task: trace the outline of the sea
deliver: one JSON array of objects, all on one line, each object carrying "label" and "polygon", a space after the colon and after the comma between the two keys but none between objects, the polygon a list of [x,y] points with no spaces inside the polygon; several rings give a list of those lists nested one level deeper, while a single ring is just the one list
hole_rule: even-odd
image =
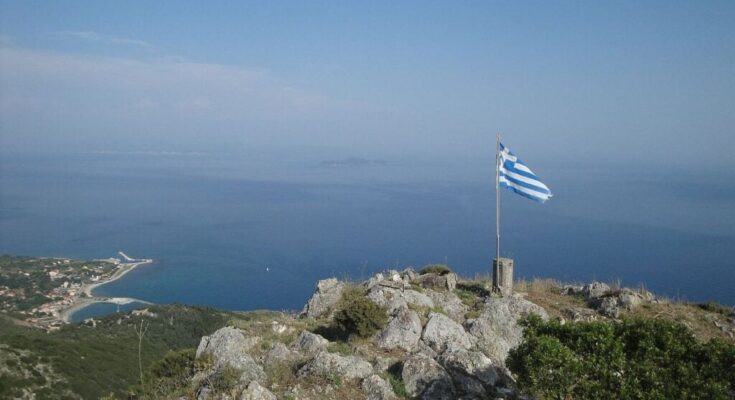
[{"label": "sea", "polygon": [[[92,259],[114,257],[120,250],[133,257],[155,259],[94,292],[99,295],[137,298],[156,303],[179,303],[235,310],[300,310],[315,288],[316,281],[330,277],[359,280],[386,269],[420,268],[430,263],[445,263],[465,277],[487,277],[495,250],[495,189],[493,160],[410,161],[405,159],[374,161],[312,157],[156,152],[104,152],[64,154],[3,154],[0,159],[0,254]],[[552,278],[567,282],[614,281],[630,287],[642,287],[674,300],[735,304],[735,174],[723,170],[656,165],[540,162],[529,164],[555,195],[543,205],[506,191],[501,192],[501,254],[515,259],[515,279]],[[79,312],[75,319],[117,311],[116,306],[99,304]]]}]

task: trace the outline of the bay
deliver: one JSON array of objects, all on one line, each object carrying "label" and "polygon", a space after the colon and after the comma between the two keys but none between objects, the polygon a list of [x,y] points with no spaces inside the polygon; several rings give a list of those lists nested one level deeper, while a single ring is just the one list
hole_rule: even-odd
[{"label": "bay", "polygon": [[[494,252],[494,193],[493,160],[415,161],[397,160],[359,166],[322,164],[320,158],[305,156],[283,157],[187,154],[4,154],[0,162],[0,254],[106,258],[121,250],[134,257],[155,259],[154,263],[137,268],[121,279],[96,290],[98,295],[137,298],[157,303],[197,304],[233,310],[272,309],[300,309],[313,291],[316,281],[330,276],[358,280],[384,269],[448,262],[455,271],[466,276],[487,275]],[[655,293],[677,299],[735,304],[733,253],[735,238],[735,178],[722,171],[698,171],[677,166],[655,167],[640,165],[577,165],[542,161],[530,164],[556,195],[543,206],[507,192],[502,194],[502,254],[515,258],[516,278],[548,277],[565,281],[620,280],[627,286],[644,285]]]}]

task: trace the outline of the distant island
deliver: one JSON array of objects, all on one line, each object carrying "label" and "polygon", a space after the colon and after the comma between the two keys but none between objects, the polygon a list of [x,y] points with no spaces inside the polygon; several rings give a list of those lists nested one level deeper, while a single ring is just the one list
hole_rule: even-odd
[{"label": "distant island", "polygon": [[339,160],[326,160],[321,162],[320,164],[322,167],[333,168],[352,168],[374,166],[384,166],[388,164],[382,160],[373,160],[364,158],[356,157],[350,157]]}]

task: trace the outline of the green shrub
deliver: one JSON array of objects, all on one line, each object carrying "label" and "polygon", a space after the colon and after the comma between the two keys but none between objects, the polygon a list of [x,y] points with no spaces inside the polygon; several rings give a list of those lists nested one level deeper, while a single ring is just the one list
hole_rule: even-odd
[{"label": "green shrub", "polygon": [[366,297],[363,289],[356,287],[350,287],[344,289],[340,300],[337,306],[337,310],[334,316],[335,325],[346,333],[366,337],[371,335],[384,327],[387,321],[386,309],[376,304]]},{"label": "green shrub", "polygon": [[431,265],[427,265],[419,271],[419,274],[424,275],[424,274],[435,273],[441,275],[445,275],[451,272],[450,268],[447,265],[443,264],[429,264]]},{"label": "green shrub", "polygon": [[150,398],[155,399],[161,398],[167,395],[184,394],[190,383],[190,380],[194,375],[197,369],[197,363],[195,360],[195,353],[194,349],[186,349],[178,351],[170,351],[161,359],[153,363],[145,373],[144,386],[133,388],[133,391],[141,398],[146,399]]},{"label": "green shrub", "polygon": [[717,340],[704,344],[698,343],[690,331],[680,323],[639,318],[625,319],[622,323],[600,322],[585,322],[561,324],[557,321],[543,322],[538,316],[530,316],[524,322],[524,341],[508,355],[507,365],[516,376],[519,387],[533,396],[548,399],[583,398],[650,399],[729,399],[735,387],[735,345]]},{"label": "green shrub", "polygon": [[709,302],[705,303],[696,304],[696,306],[706,311],[714,313],[718,313],[726,317],[728,317],[734,314],[735,310],[731,307],[724,306],[718,303],[714,302]]}]

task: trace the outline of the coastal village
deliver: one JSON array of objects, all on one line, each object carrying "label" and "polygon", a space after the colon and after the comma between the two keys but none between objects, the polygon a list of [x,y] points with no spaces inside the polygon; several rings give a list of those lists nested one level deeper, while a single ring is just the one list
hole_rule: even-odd
[{"label": "coastal village", "polygon": [[118,278],[135,266],[151,260],[135,260],[123,255],[125,259],[112,258],[90,261],[82,261],[65,258],[49,258],[0,256],[0,312],[13,318],[48,331],[58,330],[66,321],[64,313],[76,306],[93,302],[92,289],[102,284]]}]

